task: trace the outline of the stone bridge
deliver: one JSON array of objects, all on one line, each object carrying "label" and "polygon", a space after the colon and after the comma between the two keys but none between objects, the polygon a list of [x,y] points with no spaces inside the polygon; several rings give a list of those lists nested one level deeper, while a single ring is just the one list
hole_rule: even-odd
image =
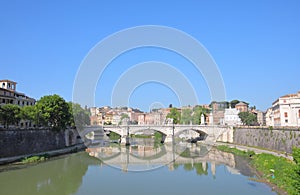
[{"label": "stone bridge", "polygon": [[229,126],[218,126],[196,125],[122,125],[118,126],[108,125],[106,126],[89,126],[85,127],[80,133],[82,137],[86,135],[91,132],[97,132],[101,135],[104,131],[108,131],[113,132],[121,136],[121,143],[126,145],[130,144],[129,141],[129,135],[133,134],[147,130],[151,130],[159,132],[164,136],[162,142],[172,142],[174,137],[175,136],[189,130],[197,132],[199,135],[199,137],[203,137],[207,142],[215,142],[217,141],[232,142],[233,136],[233,128]]}]

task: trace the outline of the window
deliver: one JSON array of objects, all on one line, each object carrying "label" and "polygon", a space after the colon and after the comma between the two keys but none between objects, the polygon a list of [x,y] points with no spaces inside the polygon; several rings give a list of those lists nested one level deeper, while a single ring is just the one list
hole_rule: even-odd
[{"label": "window", "polygon": [[285,123],[288,123],[288,119],[287,120],[286,118]]},{"label": "window", "polygon": [[288,113],[286,112],[284,112],[284,117],[288,117]]},{"label": "window", "polygon": [[298,110],[298,116],[300,119],[300,110]]}]

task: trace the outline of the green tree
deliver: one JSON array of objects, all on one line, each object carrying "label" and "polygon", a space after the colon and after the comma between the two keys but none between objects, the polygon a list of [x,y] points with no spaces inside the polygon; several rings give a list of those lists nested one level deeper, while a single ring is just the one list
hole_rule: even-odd
[{"label": "green tree", "polygon": [[77,103],[69,102],[68,105],[69,106],[70,118],[69,125],[73,127],[75,127],[75,126],[79,129],[81,129],[83,126],[91,124],[90,123],[90,114],[88,110],[84,109]]},{"label": "green tree", "polygon": [[204,175],[202,174],[207,175],[208,175],[208,169],[207,171],[208,165],[208,163],[206,163],[206,169],[203,168],[202,163],[195,163],[194,166],[196,170],[197,175]]},{"label": "green tree", "polygon": [[180,121],[181,116],[180,115],[179,110],[178,112],[177,108],[171,108],[170,113],[167,114],[166,118],[168,118],[173,119],[173,123],[176,124],[178,124]]},{"label": "green tree", "polygon": [[121,119],[120,117],[121,121],[124,119],[129,119],[129,118],[128,114],[124,113],[121,114]]},{"label": "green tree", "polygon": [[4,126],[6,128],[10,127],[8,126],[11,125],[17,125],[21,118],[20,115],[20,107],[16,105],[12,104],[5,104],[0,107],[0,121]]},{"label": "green tree", "polygon": [[233,100],[231,101],[230,102],[230,106],[233,108],[235,108],[235,105],[239,103],[241,101],[237,100]]},{"label": "green tree", "polygon": [[35,121],[36,119],[36,107],[34,106],[26,106],[22,107],[20,111],[20,115],[21,119],[26,120]]},{"label": "green tree", "polygon": [[70,122],[71,118],[71,116],[68,103],[61,97],[60,96],[55,94],[56,95],[52,95],[44,96],[39,100],[37,101],[36,106],[37,118],[38,122],[45,126],[51,127],[53,129],[57,130],[61,130],[65,129]]},{"label": "green tree", "polygon": [[190,122],[191,120],[192,122],[192,110],[190,109],[184,109],[183,111],[182,109],[181,122],[183,124],[189,124]]},{"label": "green tree", "polygon": [[195,106],[193,110],[193,124],[198,124],[198,126],[201,122],[201,117],[203,113],[204,117],[208,115],[209,111],[209,109],[203,107],[198,105],[199,106]]},{"label": "green tree", "polygon": [[130,118],[128,115],[129,114],[123,113],[122,112],[120,119],[119,125],[122,124],[123,120],[126,120]]},{"label": "green tree", "polygon": [[257,116],[255,114],[248,112],[240,112],[238,115],[244,125],[256,125],[257,123]]}]

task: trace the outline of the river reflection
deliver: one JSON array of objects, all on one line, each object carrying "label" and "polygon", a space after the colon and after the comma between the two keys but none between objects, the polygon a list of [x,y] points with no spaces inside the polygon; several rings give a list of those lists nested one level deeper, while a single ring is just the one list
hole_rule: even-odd
[{"label": "river reflection", "polygon": [[[59,194],[67,195],[76,193],[76,192],[82,183],[82,179],[88,170],[88,166],[93,164],[96,165],[97,161],[84,153],[79,154],[73,154],[63,157],[59,158],[35,165],[19,168],[12,170],[0,172],[0,194],[6,195],[37,194],[44,194],[48,195]],[[8,167],[6,168],[10,169],[13,167]]]},{"label": "river reflection", "polygon": [[[220,151],[213,147],[202,144],[199,145],[185,142],[182,142],[174,144],[169,144],[157,145],[152,139],[136,139],[131,142],[136,144],[127,147],[114,144],[103,144],[89,148],[86,150],[90,155],[99,159],[101,163],[120,169],[124,172],[133,171],[146,171],[164,166],[168,166],[169,170],[174,170],[182,164],[185,170],[191,170],[195,169],[198,175],[200,175],[207,172],[207,164],[209,161],[212,174],[216,175],[216,165],[225,165],[230,172],[234,174],[240,174],[241,170],[243,175],[250,176],[254,176],[251,172],[250,167],[245,165],[248,164],[247,159],[242,158],[237,162],[243,162],[243,165],[238,165],[233,154]],[[240,167],[240,169],[236,169],[236,167]]]},{"label": "river reflection", "polygon": [[[248,165],[247,160],[243,158],[238,158],[233,155],[219,151],[217,149],[204,146],[190,145],[183,145],[175,147],[171,145],[155,146],[150,144],[142,145],[135,144],[130,147],[121,147],[117,145],[112,145],[90,148],[86,152],[82,152],[58,158],[39,164],[13,170],[4,171],[0,172],[0,194],[24,195],[47,194],[58,194],[67,195],[76,194],[78,195],[99,194],[178,194],[275,194],[267,185],[249,180],[249,177],[255,177]],[[167,164],[164,160],[168,160]]]}]

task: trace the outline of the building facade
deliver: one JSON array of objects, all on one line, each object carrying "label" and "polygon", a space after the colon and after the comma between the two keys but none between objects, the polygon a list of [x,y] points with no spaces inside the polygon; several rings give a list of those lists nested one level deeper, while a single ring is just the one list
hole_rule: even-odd
[{"label": "building facade", "polygon": [[274,118],[273,114],[272,107],[270,109],[269,107],[265,113],[265,120],[266,126],[274,126]]},{"label": "building facade", "polygon": [[[31,106],[35,105],[36,100],[35,99],[28,96],[23,93],[17,92],[16,88],[17,84],[18,83],[10,80],[0,80],[0,105],[9,104],[13,104],[17,105],[21,107],[26,106]],[[27,127],[32,127],[33,125],[33,123],[31,121],[22,119],[19,123],[18,126],[22,128]]]},{"label": "building facade", "polygon": [[248,104],[247,104],[243,102],[239,102],[239,103],[235,105],[235,108],[241,112],[248,112]]},{"label": "building facade", "polygon": [[21,107],[26,106],[31,106],[35,104],[36,100],[33,98],[27,96],[23,93],[18,92],[16,91],[16,87],[17,83],[13,81],[9,80],[0,80],[0,105],[7,104],[13,104],[21,106]]},{"label": "building facade", "polygon": [[224,117],[224,121],[225,125],[236,126],[236,125],[240,125],[242,124],[241,120],[238,115],[241,112],[237,109],[235,108],[227,108],[229,109],[225,109]]},{"label": "building facade", "polygon": [[298,93],[294,94],[289,94],[281,97],[274,101],[272,105],[272,110],[270,115],[269,113],[269,121],[273,121],[273,125],[269,125],[272,126],[300,126],[300,90]]},{"label": "building facade", "polygon": [[252,111],[251,109],[251,113],[255,114],[256,115],[258,124],[261,126],[266,124],[265,117],[263,112],[259,110],[253,109]]}]

